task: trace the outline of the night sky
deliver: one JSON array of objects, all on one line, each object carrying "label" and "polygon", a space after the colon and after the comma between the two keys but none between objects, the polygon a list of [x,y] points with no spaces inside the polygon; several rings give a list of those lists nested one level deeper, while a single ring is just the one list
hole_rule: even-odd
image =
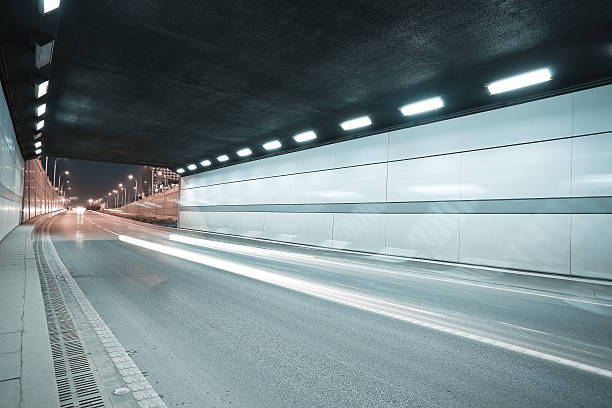
[{"label": "night sky", "polygon": [[[128,180],[128,174],[133,174],[138,180],[138,187],[140,192],[143,166],[99,162],[71,159],[64,159],[57,162],[56,180],[60,173],[67,170],[70,172],[69,178],[71,189],[67,195],[79,197],[77,201],[73,201],[73,205],[86,205],[89,198],[95,199],[104,196],[113,189],[117,189],[117,183],[123,183],[129,187],[135,186],[133,180]],[[49,178],[53,179],[53,162],[54,158],[49,157],[48,164],[48,170]],[[43,169],[45,165],[45,156],[42,160]],[[66,176],[62,176],[62,184],[66,178]],[[130,190],[131,196],[133,200],[133,190]]]}]

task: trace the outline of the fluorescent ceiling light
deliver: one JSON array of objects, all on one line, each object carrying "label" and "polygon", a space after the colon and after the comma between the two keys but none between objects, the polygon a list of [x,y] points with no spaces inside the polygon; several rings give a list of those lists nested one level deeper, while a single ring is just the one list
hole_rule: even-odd
[{"label": "fluorescent ceiling light", "polygon": [[36,107],[36,116],[38,117],[42,115],[46,112],[46,104],[44,103]]},{"label": "fluorescent ceiling light", "polygon": [[200,165],[203,167],[207,167],[211,165],[211,161],[207,159],[208,160],[204,160],[200,162]]},{"label": "fluorescent ceiling light", "polygon": [[228,156],[224,154],[225,155],[221,155],[217,157],[217,160],[220,162],[224,162],[229,160],[229,157]]},{"label": "fluorescent ceiling light", "polygon": [[45,14],[50,12],[58,8],[60,5],[61,0],[39,0],[39,9],[42,14]]},{"label": "fluorescent ceiling light", "polygon": [[36,148],[40,148],[42,146],[42,142],[40,141],[38,141],[34,143],[34,147]]},{"label": "fluorescent ceiling light", "polygon": [[35,152],[36,155],[40,155],[42,152],[43,151],[39,148],[40,149],[36,149]]},{"label": "fluorescent ceiling light", "polygon": [[283,146],[282,145],[281,142],[277,140],[273,140],[265,143],[262,145],[264,149],[268,151],[270,150],[274,150],[279,148]]},{"label": "fluorescent ceiling light", "polygon": [[46,34],[41,34],[36,37],[35,42],[35,65],[37,69],[39,69],[44,66],[50,63],[52,59],[54,41],[50,35]]},{"label": "fluorescent ceiling light", "polygon": [[188,170],[192,171],[196,169],[198,167],[194,164],[188,164],[187,167]]},{"label": "fluorescent ceiling light", "polygon": [[296,142],[300,143],[316,139],[317,137],[316,133],[313,131],[307,131],[293,136],[293,138]]},{"label": "fluorescent ceiling light", "polygon": [[241,149],[236,152],[238,156],[242,157],[249,156],[253,153],[252,152],[250,148],[244,148],[242,149]]},{"label": "fluorescent ceiling light", "polygon": [[362,116],[364,117],[359,117],[354,119],[343,122],[339,125],[341,126],[343,130],[350,130],[359,128],[371,125],[372,123],[371,119],[367,116]]},{"label": "fluorescent ceiling light", "polygon": [[37,131],[42,129],[44,126],[45,122],[44,120],[40,120],[36,125],[36,129]]},{"label": "fluorescent ceiling light", "polygon": [[529,86],[548,81],[552,78],[551,71],[547,68],[543,68],[518,75],[495,81],[486,86],[491,94],[496,94],[505,92]]},{"label": "fluorescent ceiling light", "polygon": [[180,168],[176,169],[176,172],[179,174],[183,174],[185,171],[185,169],[183,168]]},{"label": "fluorescent ceiling light", "polygon": [[36,82],[34,86],[35,88],[35,94],[36,98],[39,98],[43,96],[47,93],[49,81],[45,80],[41,82]]},{"label": "fluorescent ceiling light", "polygon": [[439,97],[435,97],[406,105],[400,108],[401,113],[405,116],[413,115],[442,108],[444,105],[443,99]]}]

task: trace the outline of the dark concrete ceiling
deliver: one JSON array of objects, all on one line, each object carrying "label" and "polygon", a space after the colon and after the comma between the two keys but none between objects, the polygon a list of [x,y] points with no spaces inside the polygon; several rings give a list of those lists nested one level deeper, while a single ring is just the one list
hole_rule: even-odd
[{"label": "dark concrete ceiling", "polygon": [[[29,153],[33,123],[33,92],[29,83],[34,65],[29,43],[33,31],[47,32],[56,38],[52,65],[44,72],[50,79],[44,139],[45,155],[127,163],[179,166],[227,152],[236,163],[235,150],[248,146],[254,150],[254,158],[263,157],[261,143],[278,137],[288,149],[298,148],[290,139],[298,131],[313,129],[320,135],[319,144],[480,110],[609,82],[612,72],[612,1],[545,1],[523,0],[453,2],[443,1],[426,2],[393,0],[305,1],[62,0],[59,10],[42,17],[32,1],[6,1],[2,19],[10,18],[0,30],[3,40],[2,78],[25,155]],[[510,94],[490,96],[483,85],[494,79],[547,65],[553,70],[554,81]],[[396,109],[405,103],[436,95],[444,96],[446,107],[438,112],[407,119]],[[375,124],[363,132],[345,133],[337,126],[343,120],[369,113]]]}]

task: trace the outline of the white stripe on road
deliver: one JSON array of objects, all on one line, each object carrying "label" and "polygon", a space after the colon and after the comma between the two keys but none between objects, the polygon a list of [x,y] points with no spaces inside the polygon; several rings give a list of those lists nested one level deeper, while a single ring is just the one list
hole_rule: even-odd
[{"label": "white stripe on road", "polygon": [[[444,325],[438,322],[424,320],[433,315],[439,317],[444,316],[424,310],[396,304],[342,290],[332,288],[319,284],[307,282],[299,279],[280,275],[265,270],[234,262],[216,258],[211,256],[124,235],[119,235],[119,240],[140,247],[226,271],[321,298],[401,320],[425,327],[527,355],[554,362],[607,377],[612,379],[612,371],[535,350],[486,337]],[[418,316],[424,314],[429,316]]]}]

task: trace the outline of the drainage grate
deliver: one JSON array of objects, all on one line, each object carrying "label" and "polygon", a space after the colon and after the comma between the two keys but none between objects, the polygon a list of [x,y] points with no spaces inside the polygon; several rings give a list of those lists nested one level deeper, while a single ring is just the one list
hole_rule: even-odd
[{"label": "drainage grate", "polygon": [[59,288],[55,277],[51,271],[43,255],[42,242],[37,240],[34,245],[46,316],[57,388],[61,408],[105,408],[104,402],[91,368],[90,364],[73,322],[72,317],[66,306],[65,300]]}]

